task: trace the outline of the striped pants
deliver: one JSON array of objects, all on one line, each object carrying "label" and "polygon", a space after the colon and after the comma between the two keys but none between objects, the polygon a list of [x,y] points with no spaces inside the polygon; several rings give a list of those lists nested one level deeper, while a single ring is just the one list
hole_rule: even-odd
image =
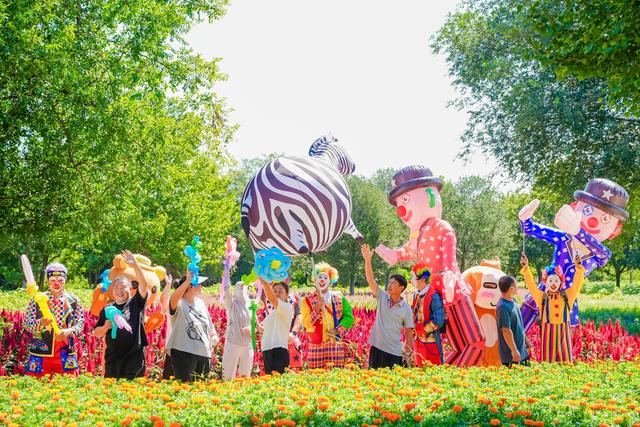
[{"label": "striped pants", "polygon": [[542,323],[541,329],[542,360],[546,362],[573,362],[572,349],[572,341],[571,328],[569,323],[554,324],[552,323]]},{"label": "striped pants", "polygon": [[309,368],[319,368],[344,367],[345,361],[345,344],[342,342],[327,341],[320,344],[309,343],[308,347],[307,360]]}]

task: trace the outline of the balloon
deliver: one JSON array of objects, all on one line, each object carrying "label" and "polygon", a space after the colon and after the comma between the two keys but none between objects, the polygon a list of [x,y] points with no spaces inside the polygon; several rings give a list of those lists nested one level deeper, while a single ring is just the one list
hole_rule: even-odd
[{"label": "balloon", "polygon": [[105,314],[106,318],[112,322],[111,338],[116,340],[117,329],[124,329],[131,333],[132,329],[124,317],[122,312],[114,306],[110,305],[105,308]]},{"label": "balloon", "polygon": [[240,254],[236,249],[237,245],[236,239],[231,236],[227,236],[225,247],[225,252],[224,271],[222,281],[222,285],[220,288],[219,304],[223,304],[224,299],[224,295],[230,286],[230,270],[236,263],[239,260]]},{"label": "balloon", "polygon": [[390,204],[396,207],[396,214],[412,232],[408,242],[400,248],[392,249],[380,244],[375,251],[388,263],[392,265],[400,261],[415,261],[426,264],[441,277],[445,296],[446,334],[453,348],[453,352],[446,357],[446,362],[458,366],[471,366],[480,363],[484,349],[484,336],[473,303],[470,298],[471,288],[461,277],[456,258],[456,240],[455,231],[451,225],[442,219],[442,202],[440,194],[443,185],[441,179],[434,175],[430,169],[419,165],[404,167],[394,175],[388,199]]},{"label": "balloon", "polygon": [[254,270],[257,275],[262,278],[268,283],[284,281],[288,276],[288,270],[291,265],[290,259],[285,255],[281,249],[275,247],[270,249],[263,249],[258,251],[255,255],[255,261]]},{"label": "balloon", "polygon": [[101,275],[102,281],[102,291],[105,292],[106,292],[108,287],[112,284],[112,282],[109,278],[110,269],[106,269]]},{"label": "balloon", "polygon": [[198,252],[202,245],[199,236],[195,236],[192,241],[190,246],[187,246],[184,251],[185,255],[190,258],[191,261],[188,265],[188,269],[193,273],[191,278],[191,282],[192,286],[197,287],[199,283],[199,267],[198,265],[201,261],[201,257]]},{"label": "balloon", "polygon": [[254,251],[279,246],[287,256],[294,256],[326,250],[332,244],[345,232],[360,241],[364,239],[351,220],[352,201],[350,192],[343,177],[354,172],[355,166],[344,150],[330,134],[315,141],[308,152],[311,158],[281,157],[267,163],[249,182],[244,191],[242,199],[242,226]]},{"label": "balloon", "polygon": [[52,321],[51,326],[56,334],[60,334],[60,330],[56,320],[51,311],[48,304],[49,300],[46,294],[42,292],[38,292],[39,288],[35,282],[30,263],[27,256],[24,253],[21,257],[21,261],[27,284],[26,289],[27,294],[33,298],[39,308],[43,318],[49,319]]},{"label": "balloon", "polygon": [[[535,200],[521,209],[519,217],[524,235],[548,242],[555,247],[552,264],[560,266],[563,270],[568,288],[572,286],[575,272],[574,262],[577,257],[584,265],[586,278],[595,269],[607,264],[611,256],[611,251],[601,242],[613,239],[620,234],[623,222],[628,218],[628,213],[625,209],[629,201],[629,195],[623,187],[612,181],[602,178],[596,178],[589,181],[583,190],[574,191],[575,203],[561,207],[556,216],[555,223],[558,228],[544,226],[533,221],[533,216],[540,201]],[[532,296],[528,294],[521,308],[525,330],[529,329],[537,319],[539,311]],[[577,326],[580,322],[577,300],[573,305],[571,313],[571,326]]]},{"label": "balloon", "polygon": [[462,277],[472,289],[471,297],[485,338],[485,350],[482,361],[482,365],[487,366],[492,365],[499,366],[501,363],[499,352],[498,333],[496,315],[496,306],[501,296],[501,292],[498,286],[498,280],[506,274],[501,270],[500,260],[486,260],[481,262],[479,266],[475,266],[468,269],[462,273]]}]

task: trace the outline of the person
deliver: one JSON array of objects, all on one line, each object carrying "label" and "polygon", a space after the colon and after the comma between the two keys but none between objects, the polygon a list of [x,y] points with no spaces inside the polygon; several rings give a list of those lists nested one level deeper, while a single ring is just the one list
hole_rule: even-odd
[{"label": "person", "polygon": [[29,349],[29,358],[26,369],[26,374],[30,376],[41,377],[46,374],[60,374],[77,375],[78,367],[77,356],[75,350],[75,340],[84,330],[84,318],[83,309],[78,298],[64,290],[67,279],[67,268],[61,263],[55,262],[48,265],[45,270],[49,288],[45,293],[48,299],[48,305],[61,332],[57,335],[52,327],[52,320],[44,318],[40,309],[34,299],[30,299],[26,312],[24,324],[26,330],[32,334]]},{"label": "person", "polygon": [[254,353],[251,337],[251,313],[249,307],[250,302],[247,287],[241,280],[235,284],[233,296],[229,289],[225,289],[224,296],[224,302],[227,318],[227,324],[223,354],[222,359],[223,379],[228,380],[235,379],[237,370],[239,376],[247,377],[250,376]]},{"label": "person", "polygon": [[169,301],[171,294],[171,289],[176,289],[179,287],[180,283],[178,279],[174,280],[171,274],[167,273],[165,277],[165,285],[160,296],[160,305],[161,311],[165,316],[166,319],[165,324],[165,337],[164,358],[162,380],[169,380],[174,376],[173,371],[170,354],[170,348],[166,345],[168,339],[171,334],[171,323],[169,319]]},{"label": "person", "polygon": [[416,290],[412,304],[413,318],[415,327],[414,352],[414,365],[421,368],[428,362],[437,365],[443,364],[443,353],[440,328],[445,324],[444,307],[442,293],[442,279],[440,275],[432,282],[431,271],[426,263],[415,263],[412,268],[412,278],[415,283]]},{"label": "person", "polygon": [[501,297],[496,306],[496,321],[498,333],[498,345],[500,360],[502,364],[510,368],[514,364],[529,365],[528,341],[525,332],[521,312],[514,299],[518,292],[516,280],[513,276],[504,275],[498,281],[498,286],[501,293]]},{"label": "person", "polygon": [[399,248],[389,248],[380,244],[375,250],[390,267],[401,261],[409,261],[427,264],[433,272],[438,272],[437,282],[442,284],[442,294],[446,303],[445,307],[448,336],[448,340],[452,351],[448,354],[447,363],[460,367],[475,366],[481,362],[485,345],[483,333],[471,296],[471,288],[462,278],[457,262],[456,233],[450,223],[442,219],[443,206],[441,192],[444,183],[429,168],[419,165],[403,167],[392,178],[393,187],[388,195],[388,202],[395,207],[397,215],[409,229],[409,241]]},{"label": "person", "polygon": [[575,261],[575,273],[573,277],[573,283],[570,288],[566,289],[566,280],[560,267],[553,264],[545,269],[543,276],[544,291],[540,290],[533,278],[526,255],[523,253],[521,257],[522,270],[521,271],[528,289],[541,313],[540,324],[542,349],[541,350],[541,360],[547,362],[573,362],[573,353],[570,315],[572,307],[580,292],[584,283],[585,268],[578,257]]},{"label": "person", "polygon": [[277,282],[271,285],[260,277],[259,279],[262,283],[264,292],[273,309],[266,316],[262,325],[263,331],[261,348],[264,362],[264,370],[265,374],[272,374],[273,372],[284,373],[290,362],[288,346],[289,333],[294,314],[294,309],[292,304],[288,301],[289,297],[289,286],[283,282]]},{"label": "person", "polygon": [[179,287],[173,292],[169,300],[169,310],[171,326],[171,333],[166,344],[170,351],[173,372],[175,377],[182,381],[189,382],[209,374],[211,369],[211,361],[213,349],[219,340],[209,312],[201,293],[201,284],[207,279],[201,275],[195,287],[191,282],[192,272],[187,267],[187,275],[181,279]]},{"label": "person", "polygon": [[326,263],[318,263],[314,269],[314,283],[317,291],[307,295],[301,307],[302,321],[309,338],[307,361],[309,368],[319,368],[344,367],[345,361],[345,344],[343,340],[348,329],[353,326],[354,320],[352,309],[347,299],[339,293],[330,290],[331,285],[337,283],[338,277],[338,271]]},{"label": "person", "polygon": [[[408,282],[402,275],[394,275],[390,278],[387,292],[380,288],[374,278],[372,263],[373,254],[368,245],[361,245],[361,252],[365,262],[365,275],[372,294],[377,299],[376,318],[369,340],[370,347],[369,367],[373,369],[382,368],[391,368],[395,365],[401,365],[403,361],[403,352],[409,362],[412,357],[413,329],[414,325],[411,307],[405,301],[402,296]],[[402,332],[404,328],[406,338],[403,351]]]},{"label": "person", "polygon": [[[121,378],[132,379],[145,376],[145,348],[148,344],[147,336],[143,328],[144,324],[144,314],[147,298],[148,284],[139,262],[130,251],[126,250],[121,253],[128,265],[132,266],[135,272],[137,286],[131,296],[133,285],[129,278],[124,275],[120,275],[113,280],[112,289],[115,301],[107,305],[101,310],[93,332],[95,337],[102,338],[106,336],[106,348],[104,356],[105,363],[104,377],[109,378]],[[118,309],[131,328],[131,333],[125,329],[117,329],[115,338],[113,338],[111,332],[113,325],[112,321],[106,318],[106,309],[111,306]]]},{"label": "person", "polygon": [[[299,335],[302,328],[302,319],[300,307],[300,300],[293,291],[289,291],[288,302],[292,304],[294,311],[294,316],[291,323],[291,327],[289,332],[288,345],[290,361],[289,366],[289,370],[302,368],[303,363],[301,349],[301,341]],[[263,292],[262,297],[263,309],[258,311],[259,319],[262,321],[266,315],[274,309],[272,304],[268,300],[265,294]],[[284,282],[289,286],[289,277]]]}]

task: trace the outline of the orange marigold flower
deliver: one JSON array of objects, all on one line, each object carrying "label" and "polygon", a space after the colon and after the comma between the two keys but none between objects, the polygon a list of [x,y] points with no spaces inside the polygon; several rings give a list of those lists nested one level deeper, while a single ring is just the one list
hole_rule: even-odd
[{"label": "orange marigold flower", "polygon": [[409,411],[415,408],[416,407],[416,403],[408,403],[404,405],[405,411]]},{"label": "orange marigold flower", "polygon": [[281,420],[277,420],[275,423],[276,426],[286,426],[295,427],[296,424],[295,421],[287,419],[279,419]]},{"label": "orange marigold flower", "polygon": [[456,406],[453,406],[453,411],[456,412],[461,412],[463,410],[462,406],[458,405],[454,405]]},{"label": "orange marigold flower", "polygon": [[501,421],[498,419],[491,419],[490,421],[490,425],[494,426],[498,426],[501,425]]},{"label": "orange marigold flower", "polygon": [[421,415],[415,415],[414,418],[414,420],[418,422],[423,420],[424,417]]},{"label": "orange marigold flower", "polygon": [[50,421],[46,421],[44,424],[45,427],[53,427],[54,425],[54,423]]},{"label": "orange marigold flower", "polygon": [[256,415],[252,416],[250,420],[253,424],[257,424],[259,423],[259,419]]},{"label": "orange marigold flower", "polygon": [[154,422],[154,427],[165,427],[166,423],[166,422],[160,419]]},{"label": "orange marigold flower", "polygon": [[373,420],[373,424],[376,425],[382,424],[382,419],[378,418],[376,418]]},{"label": "orange marigold flower", "polygon": [[312,410],[309,410],[305,411],[303,415],[306,417],[310,417],[313,416],[314,412]]},{"label": "orange marigold flower", "polygon": [[622,424],[624,420],[625,419],[621,416],[618,416],[614,418],[613,422],[616,424]]},{"label": "orange marigold flower", "polygon": [[329,408],[329,404],[327,403],[320,403],[322,404],[318,405],[318,409],[322,411],[327,410]]},{"label": "orange marigold flower", "polygon": [[495,407],[489,407],[488,410],[489,412],[494,413],[494,414],[498,412],[498,409]]},{"label": "orange marigold flower", "polygon": [[121,426],[128,426],[132,423],[132,419],[128,417],[125,417],[120,423]]},{"label": "orange marigold flower", "polygon": [[181,424],[177,422],[171,422],[170,425],[170,427],[181,427]]}]

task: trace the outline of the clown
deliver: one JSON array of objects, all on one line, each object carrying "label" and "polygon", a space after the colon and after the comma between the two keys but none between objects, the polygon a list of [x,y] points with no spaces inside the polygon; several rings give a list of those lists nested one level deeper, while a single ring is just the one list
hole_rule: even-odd
[{"label": "clown", "polygon": [[47,277],[49,289],[46,293],[50,310],[53,315],[60,330],[60,334],[56,334],[52,328],[52,320],[44,318],[41,310],[33,299],[29,302],[24,323],[26,329],[33,334],[29,351],[30,355],[26,370],[27,375],[40,377],[46,374],[66,374],[77,375],[78,363],[73,339],[84,331],[84,321],[83,310],[77,297],[64,291],[67,277],[67,268],[62,264],[57,262],[48,265],[45,270]]},{"label": "clown", "polygon": [[498,334],[496,314],[496,307],[501,297],[501,293],[498,287],[498,280],[506,274],[501,270],[501,264],[498,258],[493,260],[483,260],[479,266],[475,266],[465,270],[462,274],[463,279],[471,286],[472,290],[471,296],[485,337],[485,350],[481,365],[487,366],[492,365],[500,366],[501,362],[499,352]]},{"label": "clown", "polygon": [[[629,196],[625,189],[616,183],[607,179],[595,178],[588,182],[583,192],[579,190],[574,193],[575,203],[563,206],[556,215],[554,223],[559,229],[549,228],[533,222],[532,217],[540,202],[536,199],[520,210],[519,215],[523,232],[527,235],[552,243],[555,247],[553,263],[561,269],[566,281],[566,285],[569,289],[573,284],[576,271],[574,265],[579,262],[585,267],[585,278],[597,267],[603,267],[609,260],[612,252],[601,243],[607,239],[612,240],[621,233],[622,222],[628,219],[628,213],[625,209],[629,200]],[[532,297],[528,295],[521,307],[525,331],[529,329],[539,314]],[[570,322],[573,327],[579,324],[579,314],[576,302],[572,307]]]},{"label": "clown", "polygon": [[315,266],[314,273],[314,282],[317,292],[306,296],[301,307],[302,321],[309,338],[309,342],[307,359],[309,368],[344,367],[345,345],[343,339],[347,330],[353,326],[354,321],[352,309],[346,298],[338,293],[330,290],[331,285],[337,283],[338,273],[336,269],[325,263],[320,263]]},{"label": "clown", "polygon": [[584,283],[585,269],[580,261],[576,259],[574,281],[570,288],[566,289],[566,279],[560,267],[555,265],[548,266],[543,274],[543,286],[544,290],[540,290],[536,284],[531,273],[526,256],[522,254],[521,263],[523,267],[521,272],[524,278],[527,287],[541,312],[541,326],[542,360],[546,362],[573,362],[570,317],[571,308],[577,297]]},{"label": "clown", "polygon": [[440,366],[444,361],[440,329],[445,324],[443,299],[441,295],[441,280],[437,277],[431,284],[432,272],[425,263],[417,263],[412,268],[412,278],[416,292],[412,303],[413,319],[415,327],[414,352],[414,364],[418,367],[424,366],[427,361]]},{"label": "clown", "polygon": [[429,265],[436,276],[441,276],[446,300],[445,309],[447,316],[447,335],[454,351],[447,359],[447,362],[459,366],[470,366],[478,364],[482,357],[484,346],[484,337],[472,302],[469,296],[471,289],[461,278],[456,258],[456,238],[455,231],[448,222],[442,220],[442,201],[439,193],[443,185],[441,180],[433,175],[430,169],[420,166],[409,166],[398,171],[393,178],[393,188],[390,192],[388,199],[391,204],[397,207],[397,214],[410,230],[409,242],[400,248],[392,249],[380,244],[375,250],[388,264],[393,265],[400,261],[415,261]]}]

